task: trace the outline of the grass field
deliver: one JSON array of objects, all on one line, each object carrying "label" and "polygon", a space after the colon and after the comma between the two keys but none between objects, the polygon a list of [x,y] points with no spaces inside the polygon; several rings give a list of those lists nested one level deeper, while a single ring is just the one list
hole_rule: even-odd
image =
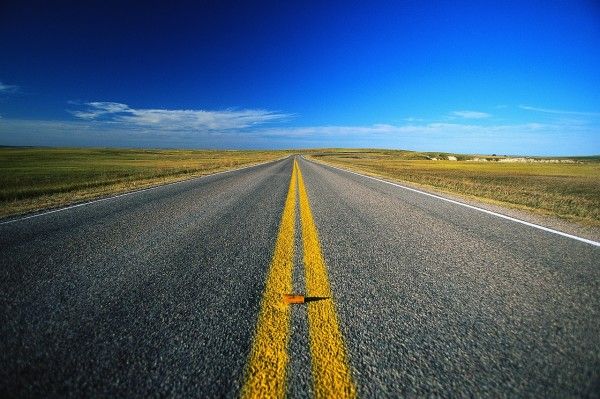
[{"label": "grass field", "polygon": [[0,148],[0,217],[28,212],[39,209],[50,208],[112,194],[202,175],[278,158],[288,154],[282,151],[246,151],[162,150],[94,149],[26,148],[6,148]]},{"label": "grass field", "polygon": [[[556,216],[585,225],[600,226],[600,157],[586,157],[565,159],[555,158],[554,163],[541,159],[529,160],[534,162],[485,162],[472,160],[480,157],[442,153],[424,153],[407,151],[371,150],[329,150],[313,153],[312,158],[366,173],[424,186],[489,202],[527,210],[540,214]],[[485,158],[498,161],[504,157],[490,156]],[[458,161],[448,161],[448,156],[455,156]]]},{"label": "grass field", "polygon": [[[370,174],[425,186],[439,190],[538,213],[556,216],[583,224],[600,227],[600,157],[563,159],[561,163],[531,162],[494,162],[504,158],[496,156],[477,157],[459,154],[382,150],[315,150],[307,151],[313,158]],[[0,217],[30,212],[183,179],[270,160],[290,154],[286,151],[219,151],[197,150],[157,150],[38,148],[7,148],[0,148]],[[489,160],[488,162],[472,161],[476,158]],[[449,156],[459,159],[455,161],[447,160]]]}]

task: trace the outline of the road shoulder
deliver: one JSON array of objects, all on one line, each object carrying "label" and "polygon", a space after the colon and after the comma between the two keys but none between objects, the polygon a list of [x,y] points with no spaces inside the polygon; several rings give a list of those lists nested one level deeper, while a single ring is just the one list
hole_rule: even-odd
[{"label": "road shoulder", "polygon": [[554,216],[539,214],[520,209],[510,207],[506,205],[473,197],[445,191],[433,188],[428,186],[391,178],[386,176],[365,171],[359,168],[355,168],[315,159],[309,156],[305,156],[304,159],[310,162],[356,173],[360,175],[376,178],[388,182],[401,185],[430,194],[436,195],[441,197],[483,209],[513,218],[563,232],[569,234],[596,241],[600,241],[600,228],[596,227],[579,224]]}]

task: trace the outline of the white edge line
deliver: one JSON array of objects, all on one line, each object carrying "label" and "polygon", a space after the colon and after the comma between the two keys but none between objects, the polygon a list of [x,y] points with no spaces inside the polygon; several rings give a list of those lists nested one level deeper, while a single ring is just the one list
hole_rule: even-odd
[{"label": "white edge line", "polygon": [[229,173],[263,165],[280,161],[290,157],[292,155],[260,163],[233,169],[207,174],[208,175],[197,176],[182,180],[168,183],[161,184],[149,187],[102,198],[60,208],[51,210],[1,222],[0,225],[10,224],[38,217],[71,209],[96,203],[110,200],[139,193],[177,184],[188,182],[221,174]]},{"label": "white edge line", "polygon": [[600,247],[600,242],[580,237],[539,225],[505,215],[482,208],[464,203],[416,189],[392,182],[359,173],[346,169],[333,166],[329,164],[307,159],[303,156],[301,158],[309,162],[315,163],[349,173],[381,182],[407,190],[455,204],[508,220],[545,231],[559,235],[599,247]]}]

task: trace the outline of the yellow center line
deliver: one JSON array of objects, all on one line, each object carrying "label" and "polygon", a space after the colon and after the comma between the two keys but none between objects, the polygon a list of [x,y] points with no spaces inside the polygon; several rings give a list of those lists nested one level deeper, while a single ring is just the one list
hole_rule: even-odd
[{"label": "yellow center line", "polygon": [[294,244],[296,201],[296,187],[298,168],[295,161],[277,238],[273,257],[270,265],[253,343],[249,357],[246,372],[246,378],[241,393],[241,398],[284,398],[286,391],[286,369],[288,361],[287,351],[290,333],[290,307],[282,301],[282,295],[292,291],[292,279],[294,252]]},{"label": "yellow center line", "polygon": [[328,278],[327,270],[305,186],[301,171],[295,161],[299,190],[300,216],[302,227],[302,235],[307,295],[311,297],[329,297],[330,299],[308,303],[309,334],[315,398],[356,398],[356,389],[351,375],[342,334],[340,330]]},{"label": "yellow center line", "polygon": [[[342,334],[340,330],[328,278],[328,274],[311,208],[300,168],[294,159],[293,169],[287,196],[280,224],[273,257],[270,265],[253,342],[247,365],[245,381],[241,391],[241,398],[284,398],[286,393],[286,370],[288,362],[288,345],[290,334],[291,311],[290,303],[305,303],[308,308],[308,323],[315,398],[356,398],[356,389],[351,374]],[[297,190],[299,194],[300,213],[306,282],[307,297],[326,299],[318,301],[304,302],[304,296],[291,294],[293,286],[292,282]]]}]

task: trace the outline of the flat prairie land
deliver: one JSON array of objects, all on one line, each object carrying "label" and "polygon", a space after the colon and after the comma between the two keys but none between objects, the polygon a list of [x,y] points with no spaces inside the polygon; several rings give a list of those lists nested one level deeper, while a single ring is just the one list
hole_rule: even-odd
[{"label": "flat prairie land", "polygon": [[282,151],[237,151],[98,149],[54,148],[29,148],[5,147],[0,149],[0,217],[4,217],[43,209],[52,208],[100,197],[194,177],[283,157],[289,153]]},{"label": "flat prairie land", "polygon": [[[364,173],[402,182],[406,182],[499,205],[531,211],[540,214],[554,216],[588,226],[600,227],[600,157],[540,158],[528,158],[493,156],[475,156],[459,154],[380,150],[328,150],[312,153],[312,158]],[[450,161],[448,157],[458,159]]]}]

